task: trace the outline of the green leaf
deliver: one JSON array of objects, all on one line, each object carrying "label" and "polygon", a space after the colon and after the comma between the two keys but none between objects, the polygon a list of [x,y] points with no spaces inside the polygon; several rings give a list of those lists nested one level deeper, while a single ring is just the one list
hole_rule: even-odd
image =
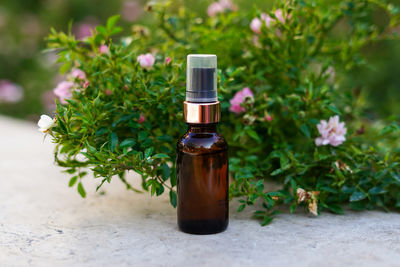
[{"label": "green leaf", "polygon": [[70,70],[71,66],[71,62],[65,62],[60,68],[59,70],[61,74],[65,74],[66,72]]},{"label": "green leaf", "polygon": [[386,193],[387,191],[381,187],[375,187],[371,188],[368,192],[369,194],[374,195]]},{"label": "green leaf", "polygon": [[328,108],[329,109],[333,112],[338,115],[341,115],[342,114],[335,106],[329,105]]},{"label": "green leaf", "polygon": [[88,152],[89,152],[93,154],[95,154],[97,151],[94,147],[89,144],[90,143],[86,141],[86,144],[85,142]]},{"label": "green leaf", "polygon": [[271,216],[266,216],[262,222],[261,221],[261,226],[265,226],[271,223],[273,219],[273,217]]},{"label": "green leaf", "polygon": [[108,180],[107,178],[103,178],[101,182],[96,188],[96,192],[99,190],[104,183],[104,182]]},{"label": "green leaf", "polygon": [[169,158],[169,156],[163,153],[159,153],[157,154],[156,154],[152,157],[155,158]]},{"label": "green leaf", "polygon": [[126,139],[119,144],[121,145],[119,145],[121,148],[130,147],[134,146],[136,143],[137,142],[133,139],[131,138],[127,138],[129,139]]},{"label": "green leaf", "polygon": [[165,181],[169,178],[170,174],[170,169],[168,165],[169,164],[163,163],[161,167],[162,167],[162,177],[163,181]]},{"label": "green leaf", "polygon": [[149,157],[153,154],[154,148],[152,147],[148,148],[147,148],[144,153],[144,157],[147,159]]},{"label": "green leaf", "polygon": [[151,188],[150,193],[151,191],[151,196],[153,196],[156,192],[157,186],[157,182],[154,180],[150,180],[151,182]]},{"label": "green leaf", "polygon": [[71,187],[77,182],[78,176],[74,176],[70,179],[69,183],[69,187]]},{"label": "green leaf", "polygon": [[177,205],[177,196],[175,192],[175,191],[172,190],[169,192],[170,202],[173,207],[176,207]]},{"label": "green leaf", "polygon": [[255,176],[252,173],[248,172],[244,173],[236,172],[235,177],[236,180],[247,179],[252,178]]},{"label": "green leaf", "polygon": [[287,197],[287,195],[282,192],[278,191],[274,191],[276,192],[270,192],[266,194],[271,197],[273,196],[280,197]]},{"label": "green leaf", "polygon": [[280,168],[277,169],[270,173],[271,176],[274,176],[284,172],[286,170],[284,170]]},{"label": "green leaf", "polygon": [[114,27],[117,22],[120,18],[120,15],[115,15],[110,17],[109,17],[106,24],[107,29],[109,30]]},{"label": "green leaf", "polygon": [[79,194],[80,194],[82,198],[85,198],[86,197],[86,193],[83,186],[81,182],[79,182],[78,185],[77,189]]},{"label": "green leaf", "polygon": [[310,135],[310,130],[308,126],[308,125],[303,123],[300,128],[301,132],[307,137],[310,138],[311,134]]},{"label": "green leaf", "polygon": [[167,142],[172,142],[173,140],[173,138],[169,135],[160,135],[162,136],[157,136],[157,140]]},{"label": "green leaf", "polygon": [[328,207],[328,209],[334,213],[337,214],[344,214],[344,212],[341,206],[336,204],[330,204],[326,206]]},{"label": "green leaf", "polygon": [[290,212],[291,214],[294,213],[297,207],[297,202],[293,202],[290,206]]},{"label": "green leaf", "polygon": [[332,193],[337,194],[338,192],[337,190],[331,187],[327,186],[323,186],[322,185],[321,190]]},{"label": "green leaf", "polygon": [[350,202],[350,204],[349,205],[351,209],[356,210],[365,210],[367,207],[365,203],[361,201],[357,202]]},{"label": "green leaf", "polygon": [[118,143],[118,137],[116,133],[115,132],[111,132],[109,135],[109,150],[110,148],[111,152],[115,152],[114,151]]},{"label": "green leaf", "polygon": [[67,129],[64,122],[63,121],[59,116],[57,119],[57,120],[60,127],[62,131],[66,134],[68,133]]},{"label": "green leaf", "polygon": [[394,123],[394,124],[389,125],[384,127],[380,132],[379,135],[381,136],[400,130],[400,129],[399,125]]},{"label": "green leaf", "polygon": [[72,169],[68,169],[63,172],[65,172],[71,174],[75,173],[76,171],[76,169],[74,168],[70,168]]},{"label": "green leaf", "polygon": [[175,168],[173,168],[170,173],[170,179],[171,187],[174,187],[177,183],[176,179],[176,175]]},{"label": "green leaf", "polygon": [[123,31],[123,28],[119,27],[116,27],[112,29],[109,33],[109,35],[114,35],[119,33]]},{"label": "green leaf", "polygon": [[259,143],[261,143],[261,140],[256,131],[252,130],[253,129],[248,129],[247,131],[248,135],[258,142]]},{"label": "green leaf", "polygon": [[107,31],[106,28],[100,25],[98,26],[96,26],[96,31],[102,35],[104,36],[107,35]]},{"label": "green leaf", "polygon": [[101,127],[96,131],[95,135],[98,136],[100,136],[108,132],[108,129],[105,127]]},{"label": "green leaf", "polygon": [[288,158],[285,154],[281,153],[280,158],[280,164],[281,168],[279,169],[286,170],[289,168],[290,168],[290,163]]},{"label": "green leaf", "polygon": [[164,192],[164,185],[163,187],[160,183],[156,190],[156,195],[159,196]]},{"label": "green leaf", "polygon": [[355,188],[353,187],[349,187],[345,185],[344,185],[341,190],[343,193],[348,194],[352,194],[355,190]]},{"label": "green leaf", "polygon": [[246,204],[243,204],[239,205],[239,206],[237,210],[237,212],[240,212],[245,208]]},{"label": "green leaf", "polygon": [[138,137],[139,141],[143,141],[147,138],[148,134],[146,131],[140,131],[138,135]]},{"label": "green leaf", "polygon": [[364,192],[360,191],[355,191],[350,197],[350,202],[354,202],[362,200],[366,198],[367,196]]}]

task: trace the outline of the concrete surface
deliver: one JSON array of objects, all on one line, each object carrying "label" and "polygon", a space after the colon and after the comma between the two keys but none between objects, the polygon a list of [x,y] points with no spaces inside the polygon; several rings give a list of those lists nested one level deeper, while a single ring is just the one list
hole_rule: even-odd
[{"label": "concrete surface", "polygon": [[[348,213],[342,216],[325,213],[317,218],[312,218],[300,211],[296,215],[282,214],[269,226],[261,227],[256,220],[249,219],[250,209],[238,214],[234,211],[236,204],[232,203],[230,226],[227,231],[218,235],[198,236],[185,234],[177,231],[175,210],[169,205],[167,195],[160,198],[152,198],[147,194],[138,194],[126,191],[118,180],[104,186],[105,195],[94,193],[98,181],[87,177],[84,182],[89,196],[83,200],[74,189],[68,188],[68,175],[61,173],[61,169],[53,165],[52,145],[49,138],[43,142],[43,136],[34,124],[0,117],[0,266],[400,266],[400,214],[377,212]],[[129,179],[138,181],[137,176],[132,175]]]}]

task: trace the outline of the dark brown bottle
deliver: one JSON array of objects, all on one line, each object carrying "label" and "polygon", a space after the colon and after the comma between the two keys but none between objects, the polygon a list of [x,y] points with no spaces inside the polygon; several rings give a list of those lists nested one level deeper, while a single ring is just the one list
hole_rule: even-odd
[{"label": "dark brown bottle", "polygon": [[228,222],[228,145],[224,138],[217,131],[217,124],[220,118],[220,103],[217,98],[216,77],[216,55],[188,55],[186,99],[184,103],[184,117],[189,129],[177,143],[177,174],[178,210],[178,226],[181,231],[194,234],[211,234],[221,232],[227,228]]},{"label": "dark brown bottle", "polygon": [[187,132],[179,141],[177,147],[177,160],[178,220],[178,226],[184,232],[196,234],[209,234],[221,232],[225,230],[228,224],[228,146],[225,140],[216,130],[216,124],[189,124],[189,128]]}]

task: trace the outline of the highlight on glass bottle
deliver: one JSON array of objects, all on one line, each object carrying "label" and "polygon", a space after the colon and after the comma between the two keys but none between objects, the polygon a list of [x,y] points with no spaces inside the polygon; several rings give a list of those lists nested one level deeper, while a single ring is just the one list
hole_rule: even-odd
[{"label": "highlight on glass bottle", "polygon": [[220,104],[217,97],[217,55],[196,54],[187,56],[187,76],[186,99],[184,103],[184,118],[188,126],[188,130],[177,143],[177,160],[178,226],[181,231],[194,234],[211,234],[221,232],[227,228],[228,222],[228,145],[222,135],[217,132],[217,124],[220,119]]}]

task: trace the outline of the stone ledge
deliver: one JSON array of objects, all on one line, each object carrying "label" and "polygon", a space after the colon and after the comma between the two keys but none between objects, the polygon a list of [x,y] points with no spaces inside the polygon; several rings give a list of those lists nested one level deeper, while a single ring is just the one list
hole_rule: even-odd
[{"label": "stone ledge", "polygon": [[[221,234],[206,236],[195,236],[182,233],[177,230],[175,211],[169,204],[167,193],[159,198],[151,198],[147,193],[137,194],[125,190],[124,185],[115,179],[104,187],[105,195],[94,193],[98,180],[86,178],[84,182],[89,196],[83,200],[74,189],[68,188],[68,175],[60,172],[60,168],[53,165],[52,145],[49,139],[43,140],[43,136],[32,123],[0,117],[1,138],[0,147],[0,265],[5,266],[177,266],[341,266],[398,266],[400,259],[400,213],[368,212],[349,212],[341,216],[325,213],[315,219],[300,211],[293,215],[282,213],[270,226],[260,227],[258,222],[250,219],[251,211],[246,209],[240,215],[235,212],[237,205],[231,202],[231,220],[227,231]],[[128,178],[138,185],[138,176],[132,175]]]}]

